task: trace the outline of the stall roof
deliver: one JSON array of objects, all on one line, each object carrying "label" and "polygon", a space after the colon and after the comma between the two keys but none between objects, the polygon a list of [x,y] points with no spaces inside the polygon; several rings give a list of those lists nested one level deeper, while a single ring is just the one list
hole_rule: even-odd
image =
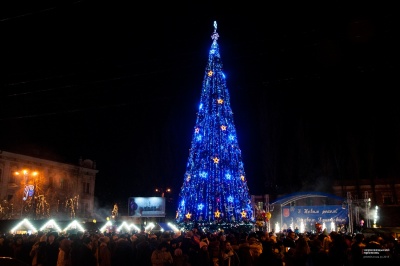
[{"label": "stall roof", "polygon": [[172,229],[168,224],[169,223],[165,223],[161,222],[157,224],[165,231],[173,231],[173,227]]}]

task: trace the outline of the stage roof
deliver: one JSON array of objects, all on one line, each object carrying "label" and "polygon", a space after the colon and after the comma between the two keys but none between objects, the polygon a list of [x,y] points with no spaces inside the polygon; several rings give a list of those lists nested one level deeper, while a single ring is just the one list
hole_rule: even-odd
[{"label": "stage roof", "polygon": [[312,197],[323,197],[332,199],[340,201],[345,201],[346,199],[342,197],[337,196],[333,194],[326,193],[320,192],[297,192],[295,193],[289,194],[280,198],[279,198],[274,202],[273,202],[269,205],[279,205],[284,206],[294,201]]}]

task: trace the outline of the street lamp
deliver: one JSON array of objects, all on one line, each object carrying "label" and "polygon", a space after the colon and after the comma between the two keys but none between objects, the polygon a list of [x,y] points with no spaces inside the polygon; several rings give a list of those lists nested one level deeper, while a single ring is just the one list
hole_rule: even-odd
[{"label": "street lamp", "polygon": [[[173,199],[171,196],[167,196],[167,198],[165,200],[165,212],[166,214],[173,210],[171,210]],[[172,193],[172,189],[168,187],[166,188],[155,188],[155,192],[157,193],[161,193],[161,197],[164,198],[165,198],[165,193]]]},{"label": "street lamp", "polygon": [[[23,177],[23,182],[22,201],[20,217],[21,218],[22,218],[24,209],[25,202],[28,202],[28,204],[32,205],[31,201],[33,200],[34,201],[36,186],[36,179],[38,175],[38,172],[36,171],[31,172],[31,173],[27,170],[22,170],[22,172],[15,171],[15,175],[18,176],[22,175]],[[29,176],[33,176],[33,185],[28,183],[29,179],[28,180]],[[35,204],[33,204],[34,206],[34,211],[36,212],[35,208]]]},{"label": "street lamp", "polygon": [[170,193],[171,191],[171,189],[169,188],[164,189],[162,188],[157,188],[156,187],[155,192],[160,193],[161,193],[161,197],[164,197],[165,195],[165,193]]}]

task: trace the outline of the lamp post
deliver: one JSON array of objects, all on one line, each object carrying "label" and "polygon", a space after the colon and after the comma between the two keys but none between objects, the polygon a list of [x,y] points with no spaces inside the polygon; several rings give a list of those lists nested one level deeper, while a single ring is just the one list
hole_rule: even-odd
[{"label": "lamp post", "polygon": [[[164,198],[165,198],[165,193],[170,193],[172,192],[171,188],[167,187],[168,188],[155,188],[155,192],[157,193],[161,193],[161,197]],[[166,206],[165,207],[165,213],[167,217],[167,210],[169,206],[172,201],[172,198],[171,197],[167,197],[165,201]]]},{"label": "lamp post", "polygon": [[270,224],[271,217],[271,213],[274,209],[274,205],[271,205],[269,199],[269,194],[265,194],[265,206],[266,216],[267,220],[265,225],[266,227],[266,232],[270,232],[271,230],[271,222]]},{"label": "lamp post", "polygon": [[165,193],[170,193],[171,191],[171,189],[169,188],[164,189],[162,188],[157,188],[156,187],[155,192],[160,193],[161,193],[161,197],[164,197],[165,195]]}]

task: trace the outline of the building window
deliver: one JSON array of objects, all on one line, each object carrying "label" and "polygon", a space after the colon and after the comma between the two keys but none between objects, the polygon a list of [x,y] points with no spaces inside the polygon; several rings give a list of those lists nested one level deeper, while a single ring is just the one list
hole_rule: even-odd
[{"label": "building window", "polygon": [[88,214],[88,210],[89,208],[88,203],[85,203],[84,206],[84,214]]},{"label": "building window", "polygon": [[83,193],[89,194],[90,192],[90,183],[86,182],[83,182]]},{"label": "building window", "polygon": [[48,180],[48,187],[51,188],[53,187],[54,179],[53,175],[52,177],[51,175]]},{"label": "building window", "polygon": [[9,183],[16,183],[16,178],[15,171],[11,171],[11,173],[9,179]]},{"label": "building window", "polygon": [[393,200],[392,193],[390,192],[383,192],[382,197],[383,195],[383,204],[385,205],[389,205],[393,204]]}]

